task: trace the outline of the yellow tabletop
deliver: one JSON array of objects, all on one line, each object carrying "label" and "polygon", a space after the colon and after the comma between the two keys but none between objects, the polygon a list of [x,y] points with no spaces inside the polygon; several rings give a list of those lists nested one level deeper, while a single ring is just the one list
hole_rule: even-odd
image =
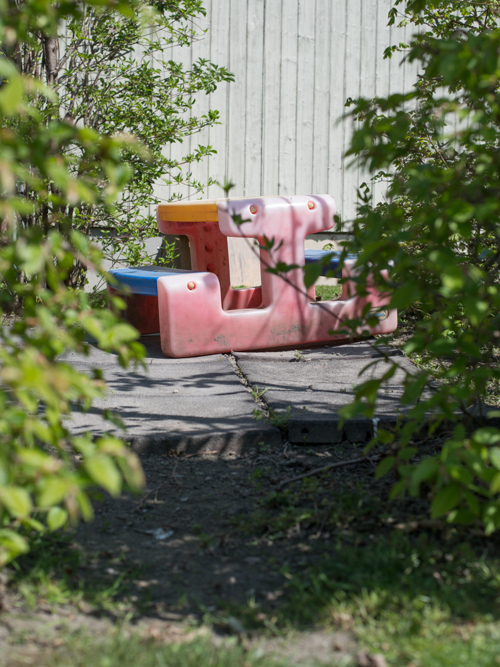
[{"label": "yellow tabletop", "polygon": [[158,216],[160,220],[168,222],[218,222],[218,204],[220,200],[204,200],[175,202],[158,205]]}]

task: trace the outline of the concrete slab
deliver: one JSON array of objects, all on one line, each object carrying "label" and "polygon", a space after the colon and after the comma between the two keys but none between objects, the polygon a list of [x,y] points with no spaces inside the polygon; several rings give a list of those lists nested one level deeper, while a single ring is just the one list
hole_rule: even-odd
[{"label": "concrete slab", "polygon": [[[102,414],[105,409],[119,414],[127,427],[126,438],[139,453],[165,452],[169,449],[184,452],[212,451],[219,454],[241,454],[262,442],[276,446],[282,442],[282,434],[278,429],[254,418],[256,404],[237,376],[228,358],[218,355],[185,359],[168,359],[161,353],[159,336],[141,338],[147,350],[146,368],[122,369],[114,356],[92,348],[89,358],[70,353],[61,358],[81,371],[91,373],[94,368],[102,369],[109,389],[105,398],[96,402],[89,412],[72,414],[69,427],[76,435],[88,431],[95,434],[106,432],[124,435],[119,428],[105,421]],[[384,351],[390,358],[397,357],[401,368],[382,389],[375,421],[355,418],[340,427],[339,408],[351,402],[356,384],[367,378],[380,376],[388,366],[380,353],[365,342],[351,344],[297,351],[251,352],[236,354],[237,363],[252,386],[266,391],[265,398],[271,409],[280,412],[288,412],[287,437],[293,443],[316,444],[334,444],[346,439],[352,442],[362,442],[371,438],[376,427],[390,426],[403,416],[399,404],[405,372],[414,372],[415,368],[398,350],[388,348]],[[370,362],[383,358],[380,363],[361,374]]]},{"label": "concrete slab", "polygon": [[101,368],[109,388],[106,397],[95,402],[90,411],[73,413],[69,423],[72,433],[79,434],[89,431],[96,434],[106,432],[123,435],[123,431],[102,419],[103,410],[118,412],[127,427],[126,438],[138,452],[145,453],[165,451],[169,448],[184,452],[212,451],[222,454],[235,453],[240,454],[262,442],[279,445],[282,441],[280,430],[255,420],[252,413],[256,406],[251,396],[241,384],[228,359],[218,355],[186,359],[167,359],[161,352],[159,337],[142,337],[141,341],[147,349],[146,369],[122,369],[114,356],[93,348],[89,357],[72,353],[65,354],[61,359],[81,371],[91,373],[94,368]]},{"label": "concrete slab", "polygon": [[[338,409],[352,401],[356,384],[370,378],[380,377],[388,369],[388,363],[383,360],[383,355],[366,342],[361,342],[339,346],[299,351],[244,353],[236,353],[238,364],[252,386],[267,390],[264,397],[273,410],[282,411],[291,410],[288,422],[288,439],[294,443],[321,443],[330,444],[340,442],[345,438],[353,442],[362,442],[372,437],[374,426],[373,420],[359,419],[348,421],[341,430]],[[399,350],[386,348],[385,352],[390,358],[397,357],[401,368],[382,388],[376,418],[381,427],[394,423],[401,415],[399,400],[403,390],[402,385],[406,372],[414,372],[415,368]],[[362,374],[363,369],[375,359],[382,359],[379,363]]]}]

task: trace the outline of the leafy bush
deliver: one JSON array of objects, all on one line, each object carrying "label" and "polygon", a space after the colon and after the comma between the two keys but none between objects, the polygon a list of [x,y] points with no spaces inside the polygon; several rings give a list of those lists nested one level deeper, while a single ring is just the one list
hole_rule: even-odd
[{"label": "leafy bush", "polygon": [[[0,36],[5,57],[0,62],[0,310],[2,321],[0,332],[0,567],[28,549],[31,531],[55,530],[93,514],[88,489],[97,486],[116,496],[125,484],[136,490],[145,480],[138,459],[120,439],[106,435],[94,441],[90,436],[73,437],[64,423],[74,408],[85,409],[106,390],[100,371],[90,378],[58,360],[63,351],[89,352],[86,337],[91,336],[102,350],[115,352],[121,365],[140,361],[144,353],[136,331],[107,309],[92,308],[86,293],[71,289],[84,284],[87,267],[100,271],[102,258],[86,237],[92,226],[118,228],[118,236],[104,232],[104,247],[110,256],[120,251],[122,260],[133,264],[144,260],[144,238],[157,234],[156,225],[148,213],[154,181],[163,175],[170,181],[202,188],[181,169],[212,151],[211,147],[199,147],[181,162],[169,161],[163,154],[164,147],[218,121],[215,110],[200,118],[189,117],[196,92],[211,93],[219,81],[233,79],[229,72],[206,61],[198,61],[189,71],[165,57],[174,43],[187,44],[193,37],[192,20],[205,12],[200,0],[171,0],[156,2],[90,0],[86,3],[25,0],[17,3],[0,2]],[[125,305],[119,298],[113,299],[116,312]],[[4,318],[6,313],[16,313],[14,320]]]},{"label": "leafy bush", "polygon": [[[155,216],[150,213],[159,201],[153,194],[153,185],[160,179],[169,184],[188,184],[196,191],[202,191],[205,184],[194,180],[188,170],[191,164],[214,152],[213,147],[200,145],[180,160],[172,160],[165,153],[166,147],[218,122],[218,111],[211,110],[199,118],[191,114],[196,95],[212,93],[220,81],[233,81],[233,76],[224,68],[202,59],[187,68],[171,59],[169,52],[175,44],[186,45],[197,36],[193,21],[206,13],[200,0],[151,1],[143,3],[124,3],[125,12],[117,12],[112,4],[87,5],[47,31],[40,31],[37,23],[31,21],[26,28],[25,39],[11,44],[11,56],[20,72],[30,77],[33,86],[37,81],[46,81],[56,95],[35,95],[30,105],[39,112],[36,120],[31,115],[22,119],[25,133],[42,120],[48,125],[61,120],[69,127],[86,128],[105,136],[132,133],[148,150],[139,150],[136,142],[123,142],[120,149],[122,166],[115,165],[115,171],[120,170],[129,177],[122,182],[123,189],[112,213],[103,203],[84,196],[76,207],[72,198],[59,200],[63,181],[67,171],[79,178],[72,182],[75,189],[83,189],[81,177],[93,171],[93,163],[83,159],[79,136],[66,130],[65,141],[59,144],[60,155],[68,158],[65,169],[55,160],[45,182],[47,194],[36,208],[30,207],[21,213],[24,226],[58,227],[63,234],[74,228],[88,235],[92,227],[100,227],[100,242],[106,259],[119,257],[122,262],[133,265],[152,261],[145,250],[145,239],[158,235]],[[65,281],[72,287],[84,286],[87,265],[77,259]],[[41,192],[28,181],[24,183],[23,196],[31,202],[39,200]],[[162,261],[172,260],[173,246],[166,244]]]},{"label": "leafy bush", "polygon": [[[407,354],[419,354],[422,364],[414,374],[406,374],[402,402],[409,419],[397,435],[379,431],[379,440],[392,447],[391,455],[380,464],[379,475],[397,467],[399,477],[392,494],[418,494],[424,485],[433,492],[432,514],[458,522],[481,521],[489,533],[500,527],[500,432],[483,418],[497,415],[486,406],[489,393],[500,379],[500,296],[499,273],[500,245],[500,67],[499,1],[489,0],[469,4],[452,0],[422,0],[406,2],[406,13],[401,13],[402,0],[397,0],[390,16],[422,27],[412,40],[406,58],[419,64],[420,75],[411,92],[386,98],[351,100],[352,114],[358,121],[349,154],[358,156],[370,170],[375,180],[388,183],[387,200],[374,205],[367,185],[364,189],[353,241],[348,250],[359,254],[360,275],[358,289],[363,291],[370,270],[391,298],[391,305],[403,311],[411,309],[417,314],[415,329],[403,348]],[[413,440],[431,414],[433,428],[447,424],[448,433],[439,454],[420,460]],[[380,385],[397,370],[397,359],[392,359],[383,379],[371,380],[358,387],[355,404],[345,412],[346,416],[361,412],[372,416]],[[384,282],[378,271],[394,262],[389,282]],[[387,49],[386,56],[402,48]]]},{"label": "leafy bush", "polygon": [[[92,310],[84,293],[68,290],[65,284],[76,263],[100,267],[100,255],[79,232],[71,229],[72,220],[68,212],[87,206],[105,207],[112,213],[112,201],[131,176],[131,168],[122,164],[122,154],[134,141],[102,136],[90,128],[76,126],[40,111],[44,104],[58,104],[53,89],[17,71],[15,54],[24,53],[32,46],[34,32],[42,39],[54,35],[61,19],[77,19],[85,8],[78,3],[66,2],[57,4],[28,0],[20,4],[0,3],[0,37],[7,56],[0,61],[2,81],[0,89],[0,277],[0,315],[3,321],[0,330],[0,567],[28,549],[31,531],[54,530],[93,514],[87,489],[98,485],[113,494],[119,493],[124,482],[134,489],[143,484],[143,473],[137,458],[120,439],[104,436],[95,441],[89,436],[73,437],[64,424],[73,406],[88,408],[92,400],[106,389],[99,371],[90,378],[57,360],[63,351],[89,352],[84,336],[91,334],[102,349],[116,352],[121,365],[140,360],[144,350],[136,341],[138,333],[107,310]],[[3,314],[17,307],[18,315],[8,327]],[[130,17],[134,7],[129,3],[115,6]],[[41,224],[26,224],[27,218],[41,215]],[[83,169],[74,170],[78,162]]]}]

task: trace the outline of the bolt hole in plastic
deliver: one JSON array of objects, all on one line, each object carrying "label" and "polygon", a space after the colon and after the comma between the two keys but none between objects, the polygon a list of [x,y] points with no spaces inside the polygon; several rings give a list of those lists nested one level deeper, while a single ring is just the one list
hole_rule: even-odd
[{"label": "bolt hole in plastic", "polygon": [[196,283],[192,282],[189,282],[187,285],[188,289],[190,290],[194,290],[196,287]]},{"label": "bolt hole in plastic", "polygon": [[253,205],[250,206],[250,211],[252,214],[256,214],[258,210],[257,206]]},{"label": "bolt hole in plastic", "polygon": [[308,207],[311,211],[312,210],[314,209],[316,205],[315,202],[311,201],[309,201],[308,203]]}]

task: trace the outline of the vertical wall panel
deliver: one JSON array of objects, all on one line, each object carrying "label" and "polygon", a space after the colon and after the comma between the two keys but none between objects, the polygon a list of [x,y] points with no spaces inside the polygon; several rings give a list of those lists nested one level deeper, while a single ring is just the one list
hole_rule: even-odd
[{"label": "vertical wall panel", "polygon": [[[362,57],[362,29],[364,18],[362,0],[349,0],[347,9],[346,36],[344,55],[344,70],[345,98],[358,98],[360,89],[360,74],[363,66]],[[353,163],[353,157],[344,158],[342,173],[343,180],[342,189],[342,218],[345,223],[355,217],[358,180],[358,170]],[[343,142],[342,153],[346,152],[350,146],[355,122],[351,119],[346,119],[343,123]]]},{"label": "vertical wall panel", "polygon": [[296,154],[295,158],[296,168],[294,188],[295,194],[309,194],[313,192],[312,168],[313,164],[313,137],[315,77],[315,14],[316,0],[298,0],[298,44],[297,67],[297,97],[296,120]]},{"label": "vertical wall panel", "polygon": [[239,0],[235,2],[228,2],[227,5],[230,12],[230,54],[228,66],[235,76],[235,82],[230,85],[229,110],[227,123],[228,127],[227,139],[228,143],[227,164],[227,175],[237,185],[231,192],[231,196],[244,196],[245,151],[246,143],[245,133],[246,129],[247,104],[246,89],[247,76],[252,76],[251,60],[248,59],[247,44],[247,0]]},{"label": "vertical wall panel", "polygon": [[[154,61],[153,58],[151,64],[156,68],[161,70],[164,64],[173,59],[173,55],[174,47],[170,47]],[[162,203],[168,201],[170,196],[171,187],[162,182],[160,182],[155,189],[155,195]],[[172,152],[170,143],[167,143],[163,148],[162,152],[167,158],[171,158]],[[149,215],[156,217],[156,205],[149,205]]]},{"label": "vertical wall panel", "polygon": [[263,121],[261,169],[262,173],[261,184],[261,192],[265,195],[271,195],[279,192],[279,184],[280,119],[281,44],[282,40],[281,19],[282,11],[282,0],[265,0],[264,15],[264,44]]},{"label": "vertical wall panel", "polygon": [[[197,20],[196,24],[200,26],[201,33],[208,28],[208,31],[200,35],[200,39],[194,42],[191,47],[192,55],[192,63],[195,64],[199,59],[208,58],[211,50],[211,38],[214,31],[210,29],[211,20],[212,0],[204,0],[204,4],[206,11],[206,16]],[[196,104],[192,111],[192,117],[196,117],[202,122],[202,117],[207,114],[209,107],[209,96],[203,90],[195,94],[196,100]],[[202,184],[207,183],[209,174],[208,169],[208,160],[205,159],[198,163],[193,162],[191,168],[194,179]],[[189,140],[189,151],[191,154],[195,153],[199,145],[204,146],[209,145],[209,130],[206,128],[201,131],[191,136]],[[190,188],[188,196],[195,199],[201,197],[203,193],[199,192],[198,188]]]},{"label": "vertical wall panel", "polygon": [[[228,118],[228,102],[229,86],[221,85],[209,98],[210,108],[218,110],[220,123],[212,127],[209,132],[209,143],[218,153],[208,158],[208,176],[223,184],[226,173],[226,137]],[[229,21],[229,14],[226,0],[212,0],[210,23],[210,60],[220,66],[227,66],[229,58],[229,42],[230,38]],[[218,184],[206,189],[205,196],[209,198],[217,198],[223,196],[223,191]]]},{"label": "vertical wall panel", "polygon": [[[403,90],[405,86],[405,68],[403,58],[400,54],[395,53],[389,61],[389,87],[390,93]],[[398,45],[405,42],[406,38],[406,27],[398,28],[397,26],[399,22],[397,18],[395,25],[391,29],[391,44]]]},{"label": "vertical wall panel", "polygon": [[329,32],[331,40],[331,54],[329,92],[330,96],[329,113],[329,123],[328,144],[329,148],[328,171],[328,182],[327,193],[332,194],[335,199],[338,211],[342,212],[343,194],[343,124],[338,122],[345,110],[345,66],[347,2],[333,2],[332,7],[330,28]]},{"label": "vertical wall panel", "polygon": [[262,135],[263,81],[264,55],[263,51],[264,35],[264,0],[247,0],[248,13],[247,26],[248,61],[252,63],[252,68],[247,73],[245,132],[245,155],[243,176],[244,180],[244,192],[246,196],[253,196],[261,194],[261,171]]},{"label": "vertical wall panel", "polygon": [[332,62],[331,52],[332,48],[332,36],[330,32],[332,8],[332,0],[316,0],[315,27],[314,97],[311,111],[313,118],[313,156],[311,193],[322,194],[328,192],[329,146],[330,102],[330,86]]},{"label": "vertical wall panel", "polygon": [[298,39],[298,1],[283,0],[282,4],[281,41],[281,69],[280,92],[280,128],[279,173],[278,194],[289,195],[294,195],[296,170],[296,156],[297,85]]},{"label": "vertical wall panel", "polygon": [[[213,108],[219,110],[222,124],[193,136],[182,144],[175,144],[165,150],[174,157],[181,157],[201,143],[211,144],[217,151],[216,155],[193,167],[193,175],[201,181],[212,177],[221,182],[226,176],[236,184],[230,196],[248,196],[257,194],[332,193],[345,222],[355,215],[357,187],[368,175],[356,167],[348,172],[343,155],[349,144],[352,131],[352,120],[341,120],[347,97],[386,95],[410,89],[415,80],[416,66],[407,63],[400,67],[401,57],[397,53],[391,60],[382,58],[385,47],[409,40],[411,28],[387,27],[387,14],[395,0],[205,0],[206,20],[197,22],[201,28],[209,27],[208,33],[190,47],[172,49],[172,58],[189,66],[201,56],[227,68],[235,74],[235,83],[220,85],[217,91],[208,96],[200,94],[192,114],[198,116]],[[179,191],[194,198],[223,196],[221,188],[215,185],[201,194],[158,184],[157,193],[164,199]],[[376,197],[382,197],[383,185],[377,188]]]},{"label": "vertical wall panel", "polygon": [[[170,57],[173,61],[182,65],[184,71],[190,70],[193,63],[193,47],[189,48],[185,46],[173,46],[170,52]],[[170,144],[170,156],[172,160],[177,160],[182,161],[183,157],[189,154],[191,140],[188,138],[181,143],[177,142]],[[182,185],[173,184],[169,188],[168,197],[176,197],[180,196],[184,198],[189,195],[189,188]],[[186,115],[188,119],[191,114],[188,112]]]},{"label": "vertical wall panel", "polygon": [[377,34],[376,51],[375,55],[377,59],[376,78],[376,87],[375,92],[377,96],[382,97],[389,95],[390,91],[390,59],[384,59],[383,55],[385,48],[393,44],[392,28],[387,26],[388,19],[387,16],[392,4],[390,0],[378,0],[377,7]]},{"label": "vertical wall panel", "polygon": [[[360,59],[360,67],[358,96],[374,97],[376,88],[376,75],[379,58],[374,55],[378,51],[377,36],[377,4],[371,0],[362,0],[361,38]],[[357,174],[357,188],[365,181],[371,188],[370,175],[366,169],[358,165]],[[356,208],[359,202],[353,196],[354,202]]]}]

